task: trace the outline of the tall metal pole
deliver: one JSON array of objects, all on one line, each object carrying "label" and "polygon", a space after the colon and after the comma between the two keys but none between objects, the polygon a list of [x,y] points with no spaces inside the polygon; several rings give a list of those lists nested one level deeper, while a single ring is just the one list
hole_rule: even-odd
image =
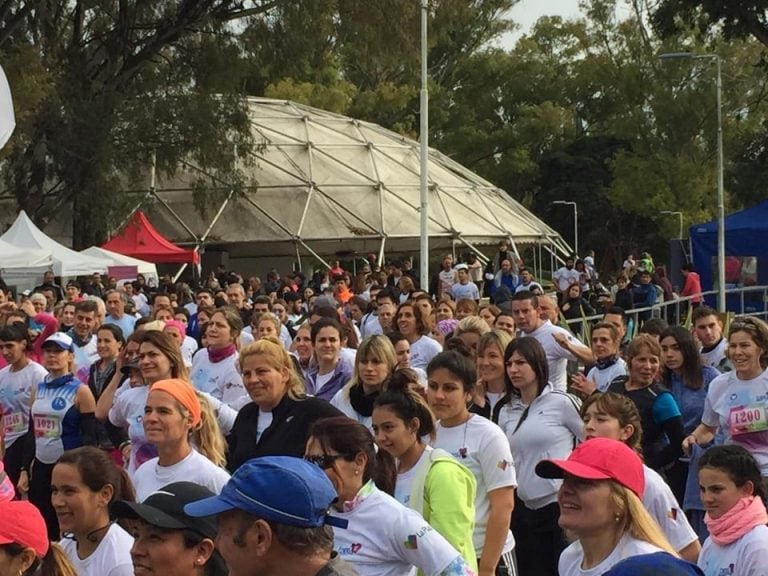
[{"label": "tall metal pole", "polygon": [[428,0],[421,0],[421,79],[420,102],[420,281],[422,289],[428,289],[429,282],[428,209],[429,204],[428,191],[428,85],[427,62],[427,48]]},{"label": "tall metal pole", "polygon": [[721,313],[726,311],[725,278],[725,219],[724,196],[724,168],[723,145],[722,116],[722,93],[721,60],[715,53],[714,58],[716,63],[717,77],[716,83],[717,87],[717,178],[718,222],[718,275],[719,279],[718,292],[718,309]]},{"label": "tall metal pole", "polygon": [[574,244],[575,244],[574,248],[577,256],[579,255],[579,247],[578,224],[578,211],[577,204],[574,200],[573,204],[574,214]]},{"label": "tall metal pole", "polygon": [[725,281],[725,218],[724,195],[724,173],[722,107],[722,90],[721,59],[718,54],[699,54],[688,52],[674,52],[659,55],[659,59],[687,59],[691,60],[714,59],[716,64],[717,128],[717,199],[718,223],[717,246],[717,271],[719,280],[718,289],[717,307],[720,312],[725,312],[726,308]]}]

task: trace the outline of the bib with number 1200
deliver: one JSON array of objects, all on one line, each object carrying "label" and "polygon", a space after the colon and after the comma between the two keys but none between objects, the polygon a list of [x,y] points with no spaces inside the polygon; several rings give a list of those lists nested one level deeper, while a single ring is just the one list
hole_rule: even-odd
[{"label": "bib with number 1200", "polygon": [[766,407],[764,403],[756,403],[746,406],[738,406],[731,408],[729,415],[729,427],[732,436],[748,433],[759,432],[768,430],[768,416],[766,413]]}]

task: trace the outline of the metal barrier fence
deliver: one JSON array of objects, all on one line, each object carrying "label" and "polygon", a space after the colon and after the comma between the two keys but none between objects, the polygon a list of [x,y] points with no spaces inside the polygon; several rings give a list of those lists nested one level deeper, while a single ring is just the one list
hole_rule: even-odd
[{"label": "metal barrier fence", "polygon": [[[727,289],[726,294],[727,310],[737,316],[756,316],[768,320],[768,286],[753,286]],[[633,309],[625,312],[627,319],[628,326],[633,326],[636,331],[640,324],[639,317],[650,312],[650,318],[662,318],[672,324],[686,325],[686,316],[690,309],[689,301],[694,297],[685,297],[647,307]],[[590,341],[590,331],[591,325],[603,318],[603,314],[586,316],[565,321],[573,333],[572,324],[580,324],[580,329],[574,334],[588,345]],[[701,293],[706,302],[708,296],[716,298],[718,292],[714,290]]]}]

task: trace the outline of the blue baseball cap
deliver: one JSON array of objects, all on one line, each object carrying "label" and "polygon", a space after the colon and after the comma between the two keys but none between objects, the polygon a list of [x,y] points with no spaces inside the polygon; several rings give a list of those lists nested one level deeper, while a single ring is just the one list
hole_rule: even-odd
[{"label": "blue baseball cap", "polygon": [[237,509],[262,519],[269,520],[282,524],[304,528],[314,528],[326,525],[347,528],[348,521],[328,515],[329,509],[338,497],[332,484],[324,472],[319,467],[300,458],[285,456],[266,456],[252,459],[240,466],[219,495],[187,504],[184,508],[186,514],[193,517],[211,516],[230,510]]}]

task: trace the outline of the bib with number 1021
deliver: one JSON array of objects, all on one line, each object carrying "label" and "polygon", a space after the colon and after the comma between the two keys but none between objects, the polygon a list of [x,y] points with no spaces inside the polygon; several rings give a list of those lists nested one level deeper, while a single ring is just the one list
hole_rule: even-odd
[{"label": "bib with number 1021", "polygon": [[34,416],[34,424],[35,436],[39,438],[59,438],[61,435],[61,422],[58,417],[38,416]]},{"label": "bib with number 1021", "polygon": [[729,415],[729,427],[732,436],[748,433],[759,432],[768,430],[768,416],[766,413],[766,407],[764,403],[756,403],[746,406],[738,406],[731,408]]}]

